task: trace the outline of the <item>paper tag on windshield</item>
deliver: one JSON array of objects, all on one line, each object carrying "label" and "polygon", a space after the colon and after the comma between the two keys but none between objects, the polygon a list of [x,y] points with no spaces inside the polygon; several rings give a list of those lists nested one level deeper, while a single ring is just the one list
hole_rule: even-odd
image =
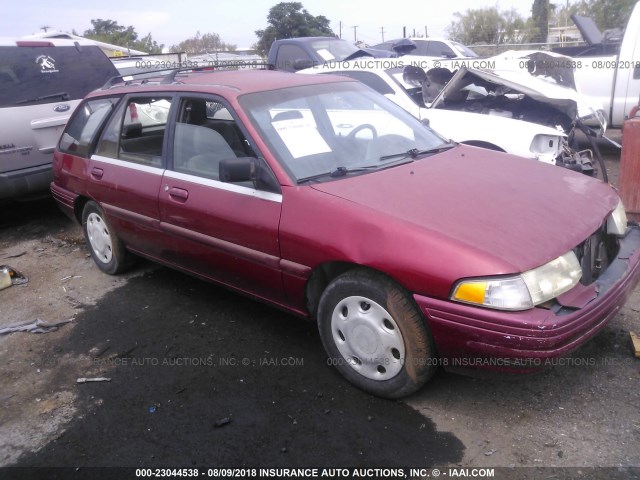
[{"label": "paper tag on windshield", "polygon": [[306,156],[321,153],[331,152],[330,148],[326,142],[319,133],[315,125],[312,121],[302,118],[297,119],[290,119],[273,122],[274,127],[293,157],[297,159]]},{"label": "paper tag on windshield", "polygon": [[318,55],[319,55],[324,59],[322,60],[328,61],[335,60],[335,56],[328,50],[326,49],[320,49],[316,51]]}]

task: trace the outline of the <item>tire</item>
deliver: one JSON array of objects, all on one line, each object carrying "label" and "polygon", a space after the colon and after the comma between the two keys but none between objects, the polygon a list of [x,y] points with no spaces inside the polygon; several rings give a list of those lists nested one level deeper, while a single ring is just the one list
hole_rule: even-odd
[{"label": "tire", "polygon": [[436,370],[435,351],[433,340],[424,319],[408,293],[389,278],[377,272],[358,268],[341,275],[328,285],[320,299],[318,313],[319,333],[329,358],[328,363],[335,366],[345,378],[364,391],[386,398],[397,398],[408,395],[418,390],[432,377]]},{"label": "tire", "polygon": [[90,201],[83,207],[82,218],[82,225],[86,242],[92,257],[98,267],[105,273],[113,275],[123,272],[130,266],[130,256],[121,242],[108,222],[104,213],[95,201]]}]

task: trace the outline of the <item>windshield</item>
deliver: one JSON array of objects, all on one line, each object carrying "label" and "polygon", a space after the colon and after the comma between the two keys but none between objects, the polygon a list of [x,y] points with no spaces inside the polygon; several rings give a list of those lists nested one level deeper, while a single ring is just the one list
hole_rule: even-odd
[{"label": "windshield", "polygon": [[432,150],[447,144],[445,140],[397,105],[356,81],[304,86],[245,95],[240,98],[241,103],[273,153],[295,181],[326,175],[318,181],[332,180],[338,175],[328,175],[334,172],[349,173],[353,172],[364,173],[382,169],[421,157],[415,153]]},{"label": "windshield", "polygon": [[451,43],[456,50],[464,56],[467,57],[474,58],[479,56],[472,50],[464,45],[461,44],[457,42],[451,42]]},{"label": "windshield", "polygon": [[344,40],[327,37],[327,39],[315,41],[311,43],[311,47],[316,51],[318,55],[326,61],[340,61],[344,60],[354,53],[360,50],[352,44]]}]

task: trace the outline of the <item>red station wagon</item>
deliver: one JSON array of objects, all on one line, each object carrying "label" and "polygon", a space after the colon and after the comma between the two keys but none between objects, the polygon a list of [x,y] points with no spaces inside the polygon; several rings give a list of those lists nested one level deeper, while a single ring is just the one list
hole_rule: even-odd
[{"label": "red station wagon", "polygon": [[113,275],[126,269],[132,253],[231,288],[316,321],[330,362],[356,386],[383,397],[400,397],[418,390],[440,366],[474,366],[512,371],[532,371],[582,345],[615,316],[640,277],[640,228],[628,223],[618,196],[608,184],[571,171],[492,151],[450,143],[390,101],[358,82],[342,77],[306,76],[270,71],[173,72],[159,79],[124,82],[119,78],[84,99],[65,129],[55,153],[52,191],[62,210],[82,224],[91,253],[99,268]]}]

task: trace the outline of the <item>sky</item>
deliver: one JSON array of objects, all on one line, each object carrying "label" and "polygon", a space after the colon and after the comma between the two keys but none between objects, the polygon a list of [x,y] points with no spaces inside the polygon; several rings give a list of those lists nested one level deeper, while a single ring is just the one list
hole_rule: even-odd
[{"label": "sky", "polygon": [[[212,0],[207,2],[191,0],[156,0],[149,2],[114,0],[58,0],[52,1],[8,1],[1,11],[0,36],[21,36],[42,32],[41,27],[48,26],[52,29],[71,32],[74,28],[79,35],[91,27],[91,19],[111,19],[123,26],[133,26],[141,39],[150,32],[155,41],[168,47],[200,33],[217,33],[225,43],[235,44],[240,48],[248,48],[257,41],[255,30],[267,28],[267,16],[270,8],[281,0]],[[468,9],[496,6],[502,11],[514,8],[524,17],[529,16],[533,0],[443,0],[399,0],[374,3],[370,0],[298,0],[311,15],[323,15],[330,20],[332,30],[338,34],[342,24],[342,38],[354,40],[354,25],[358,39],[371,45],[382,42],[383,31],[385,40],[402,37],[403,26],[410,36],[414,31],[424,36],[425,26],[429,36],[446,36],[446,28],[454,19],[454,12],[464,12]]]}]

